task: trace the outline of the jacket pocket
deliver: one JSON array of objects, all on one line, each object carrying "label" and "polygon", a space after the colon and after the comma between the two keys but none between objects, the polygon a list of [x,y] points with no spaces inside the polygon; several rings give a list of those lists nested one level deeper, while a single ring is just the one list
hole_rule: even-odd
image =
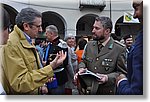
[{"label": "jacket pocket", "polygon": [[27,57],[27,67],[31,69],[37,69],[37,65],[35,57],[31,56],[27,56],[26,59]]}]

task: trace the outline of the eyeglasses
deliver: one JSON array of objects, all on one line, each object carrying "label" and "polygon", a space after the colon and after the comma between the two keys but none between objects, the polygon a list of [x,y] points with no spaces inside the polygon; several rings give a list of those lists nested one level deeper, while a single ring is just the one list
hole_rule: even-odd
[{"label": "eyeglasses", "polygon": [[40,25],[31,24],[34,26],[38,28],[40,28],[42,26]]},{"label": "eyeglasses", "polygon": [[38,28],[41,28],[41,25],[36,25],[32,23],[27,23],[30,25],[34,26]]}]

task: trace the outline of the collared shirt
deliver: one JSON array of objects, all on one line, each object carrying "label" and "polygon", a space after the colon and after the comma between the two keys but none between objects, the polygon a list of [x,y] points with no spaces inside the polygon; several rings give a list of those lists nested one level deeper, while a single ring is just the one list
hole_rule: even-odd
[{"label": "collared shirt", "polygon": [[110,36],[107,40],[102,43],[103,46],[105,46],[108,42],[110,40]]},{"label": "collared shirt", "polygon": [[[25,36],[27,40],[30,44],[32,44],[32,40],[31,37],[24,32],[23,33]],[[40,69],[41,68],[43,68],[43,66],[40,59]],[[40,58],[40,56],[38,57]],[[39,54],[38,53],[38,55],[39,55]],[[36,57],[36,56],[35,55],[35,57]]]},{"label": "collared shirt", "polygon": [[31,37],[24,32],[23,33],[25,36],[27,40],[31,45],[32,41]]},{"label": "collared shirt", "polygon": [[[110,40],[110,36],[107,40],[102,43],[103,46],[105,46],[108,42]],[[98,46],[100,43],[100,41],[98,41]]]},{"label": "collared shirt", "polygon": [[98,54],[104,46],[109,42],[110,38],[109,36],[108,39],[102,43],[99,41],[97,41],[98,49]]}]

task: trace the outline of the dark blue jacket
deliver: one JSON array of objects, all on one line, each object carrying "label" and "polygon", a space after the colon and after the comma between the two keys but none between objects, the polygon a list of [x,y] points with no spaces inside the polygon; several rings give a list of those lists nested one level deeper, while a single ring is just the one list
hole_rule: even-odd
[{"label": "dark blue jacket", "polygon": [[128,70],[127,79],[129,80],[125,80],[120,83],[117,90],[118,93],[116,94],[122,94],[135,95],[137,94],[142,95],[143,93],[143,31],[144,30],[140,31],[136,38],[135,42],[133,46],[128,55],[127,66]]}]

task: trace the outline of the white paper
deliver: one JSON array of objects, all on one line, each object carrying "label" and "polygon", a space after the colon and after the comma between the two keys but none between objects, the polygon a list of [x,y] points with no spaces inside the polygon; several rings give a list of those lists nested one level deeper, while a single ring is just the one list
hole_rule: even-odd
[{"label": "white paper", "polygon": [[78,74],[81,75],[90,75],[94,76],[99,79],[101,79],[101,77],[100,77],[96,74],[88,70],[86,70],[86,72]]}]

